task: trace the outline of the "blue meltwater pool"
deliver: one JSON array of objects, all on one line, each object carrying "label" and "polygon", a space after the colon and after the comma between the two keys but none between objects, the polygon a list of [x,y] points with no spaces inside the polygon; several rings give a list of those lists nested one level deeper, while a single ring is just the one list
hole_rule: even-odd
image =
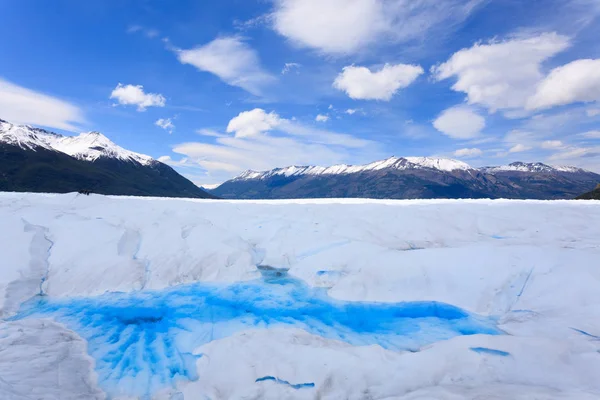
[{"label": "blue meltwater pool", "polygon": [[493,319],[474,315],[451,305],[433,302],[380,303],[339,301],[328,296],[325,289],[312,288],[300,281],[288,277],[284,271],[264,269],[263,279],[226,285],[199,283],[178,286],[158,291],[143,291],[127,293],[107,293],[98,297],[59,299],[38,297],[24,304],[16,319],[36,317],[51,317],[72,329],[88,342],[88,352],[95,360],[100,385],[111,397],[118,394],[146,396],[160,389],[174,385],[179,380],[198,380],[195,363],[200,354],[194,354],[194,350],[206,343],[227,337],[242,330],[280,326],[295,327],[325,338],[343,341],[356,346],[377,344],[387,349],[415,351],[428,344],[460,335],[483,334],[500,334]]}]

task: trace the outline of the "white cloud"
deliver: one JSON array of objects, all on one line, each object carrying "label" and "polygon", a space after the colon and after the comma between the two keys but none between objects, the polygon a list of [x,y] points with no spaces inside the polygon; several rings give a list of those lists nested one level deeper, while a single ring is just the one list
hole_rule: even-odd
[{"label": "white cloud", "polygon": [[529,98],[526,105],[528,109],[542,109],[579,102],[591,102],[600,100],[600,59],[580,59],[572,62],[560,67],[553,69],[550,73],[538,86],[535,94]]},{"label": "white cloud", "polygon": [[227,137],[227,135],[216,131],[211,129],[203,128],[196,131],[199,135],[211,137]]},{"label": "white cloud", "polygon": [[354,114],[358,111],[360,110],[358,109],[348,109],[344,111],[346,112],[345,113],[349,115],[353,115]]},{"label": "white cloud", "polygon": [[0,118],[5,119],[12,123],[37,125],[71,131],[76,131],[79,129],[75,124],[85,122],[82,110],[78,107],[72,104],[54,97],[22,87],[4,80],[0,77]]},{"label": "white cloud", "polygon": [[222,183],[216,183],[212,184],[202,184],[197,186],[199,186],[205,189],[211,190],[217,188]]},{"label": "white cloud", "polygon": [[373,143],[371,141],[356,138],[350,135],[342,134],[314,128],[303,125],[299,123],[294,119],[286,119],[281,117],[273,111],[268,113],[264,109],[257,108],[249,111],[242,112],[237,116],[231,119],[226,130],[229,133],[234,133],[235,138],[246,138],[263,136],[271,131],[277,131],[291,136],[304,138],[302,140],[309,140],[314,143],[325,144],[350,148],[361,148]]},{"label": "white cloud", "polygon": [[462,148],[464,149],[459,149],[454,152],[454,156],[468,158],[481,156],[483,153],[483,151],[477,148]]},{"label": "white cloud", "polygon": [[518,145],[524,145],[527,147],[532,147],[538,144],[540,140],[540,134],[528,131],[520,130],[516,129],[509,132],[504,136],[503,141],[509,145],[513,146]]},{"label": "white cloud", "polygon": [[586,132],[579,134],[579,135],[585,138],[592,139],[600,139],[600,130],[594,130]]},{"label": "white cloud", "polygon": [[200,70],[214,74],[227,84],[241,88],[255,95],[260,95],[264,87],[275,80],[273,76],[262,69],[257,53],[240,38],[235,37],[220,37],[202,46],[187,50],[176,50],[180,62],[192,65]]},{"label": "white cloud", "polygon": [[346,54],[358,52],[369,46],[381,43],[401,42],[424,36],[431,29],[448,29],[468,16],[480,1],[476,0],[445,0],[441,2],[437,0],[302,0],[276,0],[272,17],[274,29],[297,45],[332,54]]},{"label": "white cloud", "polygon": [[544,141],[541,143],[541,147],[544,149],[556,149],[564,147],[564,145],[562,141],[558,140],[546,140],[548,141]]},{"label": "white cloud", "polygon": [[294,70],[298,75],[299,71],[298,71],[301,66],[301,64],[292,62],[293,63],[285,63],[283,68],[281,72],[282,75],[284,75]]},{"label": "white cloud", "polygon": [[600,115],[600,109],[589,109],[587,110],[586,111],[586,115],[589,117],[594,117]]},{"label": "white cloud", "polygon": [[166,155],[158,157],[157,161],[158,161],[171,166],[185,166],[187,163],[187,158],[182,158],[181,160],[177,161],[173,160],[170,156]]},{"label": "white cloud", "polygon": [[159,36],[160,32],[158,30],[145,28],[142,26],[136,25],[132,25],[127,29],[127,33],[136,33],[140,32],[147,36],[149,38],[154,38],[158,36]]},{"label": "white cloud", "polygon": [[581,147],[572,146],[563,149],[563,150],[550,156],[549,161],[555,164],[568,165],[574,165],[598,172],[600,172],[600,146]]},{"label": "white cloud", "polygon": [[467,106],[460,105],[445,110],[434,120],[433,125],[437,130],[454,139],[470,139],[478,136],[485,126],[485,118],[476,113],[473,109]]},{"label": "white cloud", "polygon": [[493,111],[500,109],[522,108],[530,96],[534,94],[537,85],[543,78],[540,64],[570,46],[569,38],[553,33],[545,33],[537,36],[526,38],[516,38],[504,41],[493,41],[486,44],[479,43],[469,48],[460,50],[452,55],[448,61],[431,69],[436,79],[440,80],[456,77],[458,81],[452,86],[453,90],[466,93],[469,104],[480,104]]},{"label": "white cloud", "polygon": [[150,93],[145,93],[142,85],[130,85],[132,84],[124,85],[119,83],[115,89],[111,92],[110,99],[116,99],[120,105],[137,105],[137,111],[145,111],[147,107],[164,107],[166,103],[166,100],[164,96],[160,94]]},{"label": "white cloud", "polygon": [[136,33],[143,30],[143,27],[138,25],[132,25],[127,29],[127,33]]},{"label": "white cloud", "polygon": [[524,152],[532,149],[532,147],[524,145],[525,144],[517,144],[515,145],[509,149],[509,153],[513,153]]},{"label": "white cloud", "polygon": [[334,108],[332,104],[331,103],[328,107],[329,110],[333,110]]},{"label": "white cloud", "polygon": [[383,68],[374,72],[365,67],[351,66],[344,67],[342,72],[337,76],[333,84],[333,87],[346,93],[351,99],[376,100],[380,100],[389,101],[392,97],[399,89],[404,88],[411,84],[416,78],[424,72],[422,68],[418,65],[396,64],[398,65],[385,64]]},{"label": "white cloud", "polygon": [[161,119],[163,118],[159,119],[155,122],[155,125],[169,132],[169,134],[172,134],[175,129],[175,125],[172,122],[171,118]]},{"label": "white cloud", "polygon": [[244,137],[256,136],[269,131],[280,124],[280,118],[275,112],[267,113],[262,109],[257,108],[250,111],[241,112],[239,115],[231,119],[227,127],[227,133],[235,133],[235,137],[239,138]]},{"label": "white cloud", "polygon": [[281,117],[273,111],[268,113],[260,108],[240,113],[229,122],[228,130],[233,136],[216,136],[214,144],[195,142],[178,144],[173,149],[174,153],[182,154],[186,160],[185,165],[178,165],[186,176],[193,177],[195,182],[210,183],[221,182],[247,169],[262,170],[291,165],[321,164],[327,165],[345,162],[352,156],[359,162],[371,161],[382,156],[378,151],[377,144],[371,141],[357,138],[346,134],[320,129]]},{"label": "white cloud", "polygon": [[320,122],[326,122],[331,118],[328,115],[318,114],[315,119],[315,121]]}]

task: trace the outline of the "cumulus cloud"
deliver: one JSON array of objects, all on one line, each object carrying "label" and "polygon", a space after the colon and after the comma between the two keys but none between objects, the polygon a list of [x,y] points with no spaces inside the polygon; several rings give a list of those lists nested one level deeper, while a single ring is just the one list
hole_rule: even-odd
[{"label": "cumulus cloud", "polygon": [[275,0],[275,7],[272,17],[274,30],[298,45],[331,54],[346,54],[355,53],[370,45],[386,42],[400,42],[420,37],[435,28],[449,29],[471,13],[480,0],[446,0],[442,2],[435,0],[326,0]]},{"label": "cumulus cloud", "polygon": [[562,141],[558,140],[548,140],[542,142],[541,147],[544,149],[555,149],[562,148],[564,145]]},{"label": "cumulus cloud", "polygon": [[457,157],[470,158],[481,156],[483,153],[483,151],[477,148],[464,148],[456,150],[453,154]]},{"label": "cumulus cloud", "polygon": [[236,138],[245,137],[257,136],[265,132],[268,132],[281,123],[280,117],[275,112],[266,113],[264,109],[257,108],[250,111],[241,112],[239,115],[231,119],[226,129],[228,133],[234,133]]},{"label": "cumulus cloud", "polygon": [[76,124],[85,122],[83,113],[79,107],[60,99],[16,85],[0,78],[0,117],[14,123],[21,124],[30,124],[72,131],[78,130]]},{"label": "cumulus cloud", "polygon": [[328,115],[318,114],[315,119],[315,121],[320,122],[326,122],[331,118]]},{"label": "cumulus cloud", "polygon": [[299,73],[299,71],[298,71],[301,66],[301,64],[292,62],[290,63],[285,63],[283,68],[281,72],[282,75],[284,75],[291,72],[292,71],[296,71],[294,72]]},{"label": "cumulus cloud", "polygon": [[115,100],[122,105],[137,105],[137,111],[145,111],[147,107],[164,107],[166,103],[166,99],[163,95],[154,93],[145,93],[142,85],[130,85],[132,84],[124,85],[119,83],[115,89],[111,93],[110,98]]},{"label": "cumulus cloud", "polygon": [[452,87],[453,90],[466,93],[468,102],[472,104],[478,104],[489,108],[492,112],[503,109],[523,108],[529,97],[535,93],[536,86],[544,77],[541,71],[541,64],[555,55],[569,47],[570,43],[569,38],[555,33],[544,33],[536,36],[524,38],[515,38],[503,41],[492,41],[488,43],[478,43],[470,48],[463,49],[453,54],[448,61],[432,68],[431,72],[437,80],[442,80],[455,77],[456,81]]},{"label": "cumulus cloud", "polygon": [[263,136],[267,133],[275,130],[285,134],[310,140],[321,144],[340,145],[351,148],[360,148],[372,143],[368,140],[359,139],[349,135],[336,133],[306,126],[296,121],[294,118],[290,119],[283,118],[273,111],[267,113],[264,109],[256,108],[252,110],[242,112],[229,121],[226,131],[229,133],[233,133],[235,138],[247,138]]},{"label": "cumulus cloud", "polygon": [[553,69],[549,74],[538,86],[534,95],[529,98],[526,105],[528,109],[543,109],[578,102],[591,102],[600,100],[600,59],[581,59]]},{"label": "cumulus cloud", "polygon": [[365,67],[353,66],[346,66],[336,78],[332,87],[345,92],[351,99],[376,100],[380,100],[389,101],[398,90],[408,86],[420,75],[424,72],[421,66],[416,65],[398,64],[394,65],[390,64],[385,64],[383,68],[374,72]]},{"label": "cumulus cloud", "polygon": [[437,130],[454,139],[470,139],[478,136],[485,126],[485,118],[476,113],[471,107],[460,105],[445,110],[434,120],[433,125]]},{"label": "cumulus cloud", "polygon": [[208,183],[221,182],[247,169],[262,170],[291,165],[322,164],[328,165],[345,162],[352,155],[362,162],[372,160],[382,156],[378,151],[377,144],[371,141],[302,124],[295,120],[283,118],[273,111],[269,112],[258,109],[242,112],[228,123],[227,131],[234,135],[215,136],[215,143],[188,142],[179,144],[173,147],[174,152],[183,155],[185,163],[169,160],[185,174],[196,182]]},{"label": "cumulus cloud", "polygon": [[257,53],[239,37],[220,37],[207,44],[188,50],[176,50],[180,62],[192,65],[200,70],[214,74],[229,85],[239,87],[255,95],[260,95],[264,87],[272,83],[275,79],[271,74],[263,70]]},{"label": "cumulus cloud", "polygon": [[509,152],[512,153],[524,152],[532,149],[532,147],[522,144],[517,144],[515,145],[509,149]]},{"label": "cumulus cloud", "polygon": [[175,125],[172,122],[171,118],[161,119],[163,118],[159,119],[155,122],[155,125],[169,132],[169,134],[172,134],[175,129]]},{"label": "cumulus cloud", "polygon": [[346,109],[345,112],[346,114],[351,115],[355,114],[355,113],[360,110],[358,109]]}]

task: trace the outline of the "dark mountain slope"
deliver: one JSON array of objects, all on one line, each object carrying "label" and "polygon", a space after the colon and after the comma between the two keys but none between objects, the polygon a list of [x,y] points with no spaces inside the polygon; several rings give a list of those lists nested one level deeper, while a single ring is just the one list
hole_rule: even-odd
[{"label": "dark mountain slope", "polygon": [[119,147],[100,134],[96,133],[83,134],[77,137],[66,137],[32,127],[14,125],[0,120],[0,191],[16,191],[61,193],[85,190],[101,194],[118,195],[211,198],[216,197],[207,193],[166,165],[149,157],[128,151]]},{"label": "dark mountain slope", "polygon": [[598,184],[595,189],[589,192],[579,196],[575,199],[582,200],[600,200],[600,184]]}]

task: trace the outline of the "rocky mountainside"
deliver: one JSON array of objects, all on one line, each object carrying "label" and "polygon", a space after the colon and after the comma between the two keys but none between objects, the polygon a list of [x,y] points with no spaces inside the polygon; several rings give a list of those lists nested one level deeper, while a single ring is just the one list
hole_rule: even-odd
[{"label": "rocky mountainside", "polygon": [[329,167],[309,166],[293,166],[260,172],[248,171],[210,191],[215,195],[225,198],[256,199],[357,197],[401,199],[430,198],[475,198],[562,199],[573,198],[581,193],[592,189],[600,179],[600,175],[575,167],[555,167],[540,163],[528,163],[516,162],[505,166],[474,168],[461,161],[443,158],[419,157],[393,157],[362,166],[338,165]]},{"label": "rocky mountainside", "polygon": [[576,199],[581,200],[600,200],[600,184],[598,184],[595,189],[591,191],[577,197]]},{"label": "rocky mountainside", "polygon": [[54,192],[59,193],[86,190],[100,194],[177,197],[208,198],[215,197],[207,193],[166,165],[148,156],[132,152],[117,145],[98,132],[83,133],[78,136],[65,136],[29,126],[16,125],[0,119],[0,191]]}]

